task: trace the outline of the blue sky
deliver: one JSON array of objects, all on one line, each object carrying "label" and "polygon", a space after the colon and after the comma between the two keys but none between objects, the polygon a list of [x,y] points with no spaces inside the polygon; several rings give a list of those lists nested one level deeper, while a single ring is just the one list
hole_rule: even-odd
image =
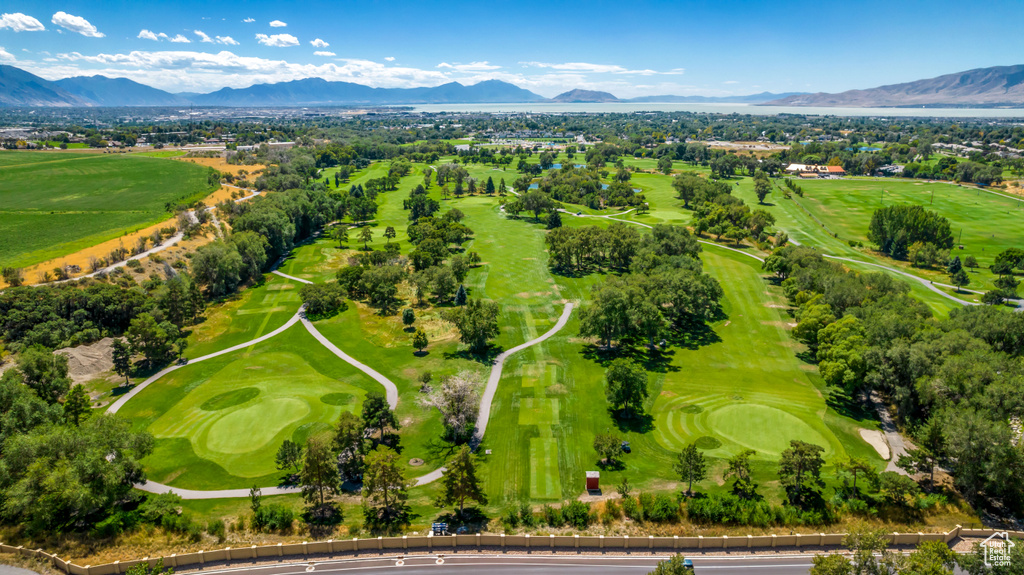
[{"label": "blue sky", "polygon": [[4,1],[0,7],[0,63],[18,66],[49,79],[96,74],[125,77],[170,91],[206,91],[315,76],[381,87],[429,86],[452,81],[471,83],[491,78],[505,80],[549,97],[572,88],[604,89],[622,97],[662,94],[721,95],[795,91],[839,91],[926,78],[973,68],[1024,63],[1017,27],[1024,13],[1024,2],[997,0],[971,3],[940,1],[755,2],[738,0],[594,2],[524,1],[427,2],[421,1],[161,1]]}]

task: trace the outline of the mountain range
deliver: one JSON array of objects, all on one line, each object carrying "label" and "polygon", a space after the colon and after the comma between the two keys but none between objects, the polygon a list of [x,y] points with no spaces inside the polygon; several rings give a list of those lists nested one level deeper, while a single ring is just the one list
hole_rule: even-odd
[{"label": "mountain range", "polygon": [[225,88],[209,93],[171,93],[126,79],[101,76],[82,76],[50,81],[15,67],[0,64],[0,107],[110,107],[143,106],[153,107],[189,105],[234,107],[347,106],[552,102],[557,103],[737,103],[783,106],[913,107],[1024,107],[1024,65],[984,68],[918,81],[839,93],[797,93],[775,94],[767,92],[743,96],[714,97],[661,95],[621,99],[607,92],[575,89],[549,99],[504,81],[489,80],[468,86],[455,82],[433,87],[403,88],[376,88],[354,83],[311,78],[268,84],[258,84],[244,88]]},{"label": "mountain range", "polygon": [[863,90],[852,90],[836,94],[822,93],[792,95],[763,103],[765,105],[784,106],[863,107],[1024,107],[1024,65],[982,68],[921,80]]}]

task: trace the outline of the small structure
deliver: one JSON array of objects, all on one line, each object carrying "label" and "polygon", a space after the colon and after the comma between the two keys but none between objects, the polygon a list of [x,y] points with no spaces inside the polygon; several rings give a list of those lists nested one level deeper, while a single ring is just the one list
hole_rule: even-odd
[{"label": "small structure", "polygon": [[586,471],[586,489],[589,491],[597,491],[600,489],[599,485],[600,473],[597,471]]}]

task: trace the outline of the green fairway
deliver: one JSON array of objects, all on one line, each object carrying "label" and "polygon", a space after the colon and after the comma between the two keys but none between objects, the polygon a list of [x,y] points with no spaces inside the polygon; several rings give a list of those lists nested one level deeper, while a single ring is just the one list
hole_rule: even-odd
[{"label": "green fairway", "polygon": [[285,438],[302,443],[313,433],[330,430],[342,411],[357,411],[367,390],[381,390],[378,384],[336,357],[314,340],[300,324],[275,337],[251,348],[187,366],[168,375],[148,387],[119,412],[130,418],[135,426],[149,430],[157,440],[155,452],[145,462],[149,477],[156,481],[191,489],[221,489],[276,484],[282,474],[276,469],[274,455]]},{"label": "green fairway", "polygon": [[[876,261],[937,282],[950,283],[944,270],[923,270],[875,254],[867,238],[868,227],[873,212],[884,205],[901,204],[921,205],[947,218],[950,222],[955,245],[951,255],[972,255],[979,261],[980,269],[970,273],[971,289],[990,290],[995,277],[987,270],[997,254],[1009,247],[1021,247],[1020,221],[1024,214],[1024,202],[998,194],[943,182],[924,182],[915,180],[850,178],[838,180],[801,180],[797,182],[805,191],[804,197],[794,196],[789,200],[784,199],[782,192],[776,189],[767,201],[774,205],[766,207],[777,217],[779,227],[800,243],[820,247],[830,254]],[[738,187],[738,194],[750,204],[756,204],[751,185]],[[865,248],[852,248],[847,244],[851,240],[863,242]]]},{"label": "green fairway", "polygon": [[187,203],[201,198],[214,189],[208,181],[208,169],[194,164],[132,156],[66,152],[0,152],[0,266],[26,266],[71,253],[161,221],[171,216],[164,207],[168,203]]}]

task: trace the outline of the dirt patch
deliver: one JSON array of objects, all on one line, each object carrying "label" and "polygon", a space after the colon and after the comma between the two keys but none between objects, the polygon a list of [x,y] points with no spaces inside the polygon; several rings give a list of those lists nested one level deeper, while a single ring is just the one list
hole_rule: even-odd
[{"label": "dirt patch", "polygon": [[234,175],[238,175],[243,172],[243,176],[247,175],[251,176],[259,173],[266,168],[261,165],[236,165],[228,164],[223,157],[209,158],[188,158],[181,157],[173,159],[180,161],[193,163],[213,168],[223,173],[230,173]]},{"label": "dirt patch", "polygon": [[874,448],[883,459],[888,460],[890,457],[890,452],[888,444],[887,444],[881,431],[877,430],[861,429],[860,432],[861,437]]},{"label": "dirt patch", "polygon": [[788,308],[788,306],[783,304],[773,303],[765,303],[764,306],[769,308],[784,309]]},{"label": "dirt patch", "polygon": [[59,349],[54,352],[64,355],[68,358],[69,375],[75,384],[83,383],[98,378],[113,369],[112,356],[112,346],[115,339],[107,337],[89,345]]}]

